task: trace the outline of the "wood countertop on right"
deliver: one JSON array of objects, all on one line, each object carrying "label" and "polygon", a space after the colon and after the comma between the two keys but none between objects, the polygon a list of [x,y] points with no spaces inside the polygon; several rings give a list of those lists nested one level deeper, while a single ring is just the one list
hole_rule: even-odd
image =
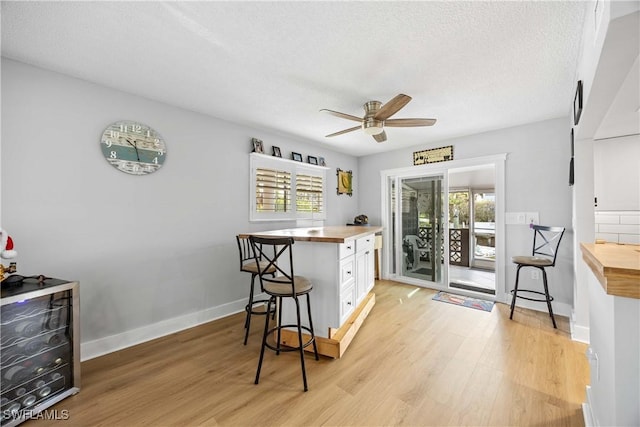
[{"label": "wood countertop on right", "polygon": [[611,243],[598,244],[594,243],[581,243],[581,247],[583,258],[603,287],[607,294],[617,296],[640,299],[640,245],[626,245]]}]

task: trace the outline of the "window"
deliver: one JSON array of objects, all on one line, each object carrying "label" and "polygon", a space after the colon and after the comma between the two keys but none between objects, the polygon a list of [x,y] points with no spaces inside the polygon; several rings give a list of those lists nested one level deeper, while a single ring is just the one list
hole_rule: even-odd
[{"label": "window", "polygon": [[250,156],[251,184],[250,195],[250,221],[311,219],[322,220],[326,218],[325,204],[326,196],[326,167],[307,164],[261,154],[253,153]]},{"label": "window", "polygon": [[324,191],[323,186],[324,180],[322,176],[303,174],[296,174],[296,209],[298,213],[323,213],[323,195]]},{"label": "window", "polygon": [[273,169],[261,168],[257,168],[255,181],[256,185],[256,191],[255,196],[257,212],[287,212],[291,211],[291,174],[290,172]]}]

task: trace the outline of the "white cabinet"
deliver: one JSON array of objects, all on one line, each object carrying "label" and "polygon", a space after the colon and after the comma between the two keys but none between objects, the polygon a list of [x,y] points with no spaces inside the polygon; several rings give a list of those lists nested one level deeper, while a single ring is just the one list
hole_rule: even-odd
[{"label": "white cabinet", "polygon": [[[313,282],[313,288],[311,295],[311,309],[316,336],[326,338],[331,335],[330,330],[339,329],[352,315],[374,285],[374,254],[375,230],[359,239],[350,238],[341,243],[302,241],[296,241],[293,251],[295,274],[305,276]],[[296,322],[295,305],[288,298],[283,303],[283,323],[292,323]],[[300,300],[302,312],[306,310],[306,298]]]},{"label": "white cabinet", "polygon": [[375,237],[373,234],[356,240],[356,252],[355,256],[356,270],[356,302],[360,303],[365,296],[373,287],[375,282],[374,273],[374,264],[375,260],[374,255],[374,249]]},{"label": "white cabinet", "polygon": [[640,136],[635,135],[599,141],[594,141],[594,190],[597,201],[595,211],[635,211],[640,210],[640,170],[639,166],[640,158]]}]

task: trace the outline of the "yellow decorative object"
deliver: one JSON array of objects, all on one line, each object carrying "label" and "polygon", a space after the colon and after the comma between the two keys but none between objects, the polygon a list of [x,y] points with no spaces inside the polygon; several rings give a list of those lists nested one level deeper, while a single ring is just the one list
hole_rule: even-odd
[{"label": "yellow decorative object", "polygon": [[344,171],[338,168],[337,171],[337,182],[338,180],[337,193],[338,195],[342,194],[346,194],[352,196],[353,192],[352,187],[352,171]]}]

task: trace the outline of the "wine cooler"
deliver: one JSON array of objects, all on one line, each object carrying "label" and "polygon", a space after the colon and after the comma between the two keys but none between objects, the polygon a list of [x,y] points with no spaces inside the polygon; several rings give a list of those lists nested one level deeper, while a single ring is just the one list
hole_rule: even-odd
[{"label": "wine cooler", "polygon": [[61,410],[42,412],[54,404],[80,390],[79,283],[40,277],[40,280],[25,278],[20,285],[2,286],[0,310],[0,373],[1,377],[0,404],[0,427],[14,426],[26,420],[47,415],[48,419],[68,416],[68,411]]}]

